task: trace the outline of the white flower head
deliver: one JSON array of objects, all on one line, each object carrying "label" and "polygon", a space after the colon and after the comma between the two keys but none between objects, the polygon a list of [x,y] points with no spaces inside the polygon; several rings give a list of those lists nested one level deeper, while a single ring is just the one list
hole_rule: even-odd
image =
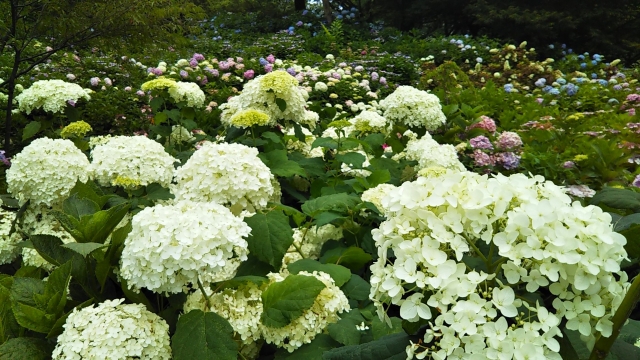
[{"label": "white flower head", "polygon": [[39,109],[51,113],[62,113],[70,101],[74,103],[81,99],[90,100],[90,90],[85,89],[78,85],[73,83],[69,83],[61,80],[40,80],[35,82],[15,98],[18,103],[20,111],[28,115],[35,109]]},{"label": "white flower head", "polygon": [[429,130],[435,130],[446,122],[446,117],[442,111],[440,101],[437,96],[414,88],[410,86],[399,86],[395,91],[380,102],[381,107],[384,109],[384,117],[391,121],[414,127],[423,127]]}]

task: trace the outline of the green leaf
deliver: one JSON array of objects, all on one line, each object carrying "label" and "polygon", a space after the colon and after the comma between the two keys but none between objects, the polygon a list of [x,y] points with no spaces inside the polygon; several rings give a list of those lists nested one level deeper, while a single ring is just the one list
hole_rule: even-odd
[{"label": "green leaf", "polygon": [[247,239],[249,251],[256,256],[259,260],[269,264],[276,268],[280,268],[284,256],[293,242],[293,231],[289,223],[289,218],[280,211],[273,210],[266,213],[258,213],[243,220],[252,228],[251,234]]},{"label": "green leaf", "polygon": [[367,300],[369,297],[371,285],[358,275],[352,274],[350,279],[341,288],[345,295],[350,299],[361,301]]},{"label": "green leaf", "polygon": [[55,323],[55,319],[44,311],[38,308],[37,307],[14,301],[12,304],[13,313],[17,322],[23,327],[36,332],[44,333],[48,333]]},{"label": "green leaf", "polygon": [[353,246],[343,250],[339,255],[336,255],[326,258],[326,263],[333,263],[345,266],[354,272],[359,270],[372,260],[372,255],[365,253],[363,249],[358,247]]},{"label": "green leaf", "polygon": [[261,321],[265,326],[275,328],[284,327],[299,317],[314,304],[317,295],[326,287],[321,281],[312,276],[298,275],[290,275],[281,282],[272,283],[262,294],[263,313],[261,317]]},{"label": "green leaf", "polygon": [[306,137],[304,133],[300,124],[294,122],[293,125],[295,137],[300,141],[304,143],[306,141]]},{"label": "green leaf", "polygon": [[136,293],[130,289],[125,279],[120,279],[121,288],[124,294],[127,299],[134,303],[140,303],[146,306],[149,311],[156,312],[153,306],[147,297],[141,292]]},{"label": "green leaf", "polygon": [[43,339],[26,337],[17,337],[9,340],[0,346],[0,359],[13,360],[45,360],[50,359],[55,345]]},{"label": "green leaf", "polygon": [[336,160],[347,165],[352,168],[359,169],[363,168],[363,164],[366,160],[365,156],[357,152],[346,152],[348,153],[340,154],[336,155]]},{"label": "green leaf", "polygon": [[95,243],[91,242],[87,243],[77,243],[71,242],[73,243],[63,244],[62,247],[70,249],[79,254],[85,257],[92,253],[94,251],[98,249],[106,247],[107,245],[99,243]]},{"label": "green leaf", "polygon": [[24,141],[34,136],[40,131],[41,127],[41,123],[38,121],[31,121],[24,127],[22,137],[22,141]]},{"label": "green leaf", "polygon": [[316,218],[315,219],[313,223],[318,227],[331,223],[335,220],[340,219],[345,217],[341,214],[329,211],[326,212],[323,212],[314,217]]},{"label": "green leaf", "polygon": [[261,137],[270,141],[276,144],[281,144],[282,142],[282,138],[277,135],[276,133],[269,131],[262,133]]},{"label": "green leaf", "polygon": [[176,331],[172,338],[173,360],[219,359],[224,360],[236,360],[238,356],[238,346],[233,337],[234,331],[228,321],[217,314],[213,312],[204,312],[200,310],[193,310],[188,313],[181,316],[178,322]]},{"label": "green leaf", "polygon": [[296,175],[306,177],[306,174],[303,168],[297,163],[288,159],[286,150],[280,149],[259,154],[259,156],[270,169],[273,174],[280,177],[290,177]]},{"label": "green leaf", "polygon": [[285,214],[293,219],[296,224],[296,225],[301,226],[306,218],[305,214],[292,207],[286,205],[275,203],[269,203],[270,208],[272,205],[274,209],[278,210],[282,210]]},{"label": "green leaf", "polygon": [[13,278],[7,275],[2,274],[0,277],[0,345],[11,338],[18,337],[20,328],[13,314],[11,304],[11,289],[13,281]]},{"label": "green leaf", "polygon": [[320,333],[309,344],[305,344],[291,353],[284,349],[279,349],[275,356],[275,360],[322,360],[322,354],[326,351],[340,346],[340,344],[334,340],[329,335]]},{"label": "green leaf", "polygon": [[87,242],[104,243],[107,238],[128,212],[130,204],[128,203],[122,203],[106,210],[102,210],[90,215],[81,216],[77,229],[83,234],[83,241],[76,239],[79,242]]},{"label": "green leaf", "polygon": [[380,319],[377,315],[373,317],[371,324],[371,330],[375,341],[387,335],[398,333],[403,333],[404,331],[402,324],[403,323],[402,319],[395,317],[389,317],[392,325],[390,328],[385,321],[380,320]]},{"label": "green leaf", "polygon": [[331,149],[337,149],[338,145],[338,141],[332,138],[326,138],[320,137],[315,139],[311,146],[311,148],[321,147]]},{"label": "green leaf", "polygon": [[286,110],[287,106],[287,104],[285,100],[280,98],[275,98],[275,101],[277,105],[281,112],[283,112]]},{"label": "green leaf", "polygon": [[339,193],[337,194],[325,195],[305,202],[301,208],[304,213],[310,216],[314,217],[318,214],[325,211],[332,211],[338,213],[346,214],[348,210],[354,207],[361,202],[360,198],[357,196],[351,195],[344,193]]},{"label": "green leaf", "polygon": [[391,175],[388,169],[378,169],[373,171],[372,171],[371,175],[366,178],[369,184],[369,187],[372,188],[378,185],[386,183],[390,181],[391,179]]},{"label": "green leaf", "polygon": [[[64,264],[56,268],[50,275],[45,283],[44,296],[45,298],[49,298],[49,307],[45,310],[50,314],[60,315],[63,313],[67,300],[68,287],[71,279],[72,266],[72,262],[69,261]],[[55,299],[55,303],[51,301]]]},{"label": "green leaf", "polygon": [[640,193],[625,189],[613,188],[608,187],[603,189],[594,196],[591,200],[591,205],[597,205],[602,204],[615,209],[628,209],[634,212],[640,212]]},{"label": "green leaf", "polygon": [[320,271],[329,274],[335,282],[336,286],[340,287],[346,283],[352,277],[351,271],[342,266],[333,264],[323,264],[315,260],[309,259],[302,259],[292,263],[288,264],[287,268],[292,274],[296,274],[301,271],[305,271],[311,273],[314,271]]},{"label": "green leaf", "polygon": [[94,201],[88,198],[80,198],[78,194],[74,194],[66,199],[63,203],[62,209],[65,214],[79,220],[83,216],[90,215],[100,211],[100,206]]},{"label": "green leaf", "polygon": [[405,333],[397,333],[385,336],[377,340],[359,345],[355,345],[347,346],[326,351],[323,355],[323,360],[378,360],[382,359],[391,360],[402,360],[406,359],[406,348],[410,343],[410,337]]},{"label": "green leaf", "polygon": [[247,260],[241,263],[236,273],[236,277],[245,276],[259,276],[266,277],[267,274],[271,272],[278,272],[278,270],[272,266],[265,262],[258,260],[254,254],[250,253]]},{"label": "green leaf", "polygon": [[365,320],[358,309],[354,309],[342,315],[340,321],[327,325],[327,330],[332,338],[344,345],[356,345],[360,344],[361,336],[363,332],[357,329],[356,326],[362,324]]},{"label": "green leaf", "polygon": [[619,232],[629,229],[631,226],[640,224],[640,213],[636,213],[626,216],[622,217],[616,221],[615,220],[614,227],[614,231]]},{"label": "green leaf", "polygon": [[71,189],[69,197],[75,195],[79,199],[86,199],[90,200],[94,202],[98,205],[98,210],[102,208],[113,195],[104,195],[99,187],[92,181],[85,183],[80,182],[82,181],[77,181],[75,186]]},{"label": "green leaf", "polygon": [[146,195],[147,199],[152,200],[166,200],[173,199],[174,195],[170,191],[169,189],[162,186],[162,185],[155,183],[151,183],[146,188]]}]

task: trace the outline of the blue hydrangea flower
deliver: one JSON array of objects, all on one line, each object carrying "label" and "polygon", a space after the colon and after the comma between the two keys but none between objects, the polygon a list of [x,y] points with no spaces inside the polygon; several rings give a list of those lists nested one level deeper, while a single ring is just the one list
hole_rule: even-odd
[{"label": "blue hydrangea flower", "polygon": [[567,94],[567,95],[571,96],[575,95],[578,91],[579,87],[571,83],[567,84],[565,89]]},{"label": "blue hydrangea flower", "polygon": [[261,57],[259,60],[260,65],[264,66],[268,64],[268,62],[265,58]]},{"label": "blue hydrangea flower", "polygon": [[587,64],[583,62],[583,63],[580,64],[580,66],[583,70],[584,69],[587,67]]},{"label": "blue hydrangea flower", "polygon": [[592,79],[597,79],[598,75],[596,73],[592,73],[591,76]]},{"label": "blue hydrangea flower", "polygon": [[560,78],[556,80],[557,83],[561,85],[565,85],[567,82],[564,78]]},{"label": "blue hydrangea flower", "polygon": [[542,90],[544,91],[542,92],[548,93],[553,89],[555,89],[552,86],[549,85],[545,86]]},{"label": "blue hydrangea flower", "polygon": [[597,65],[598,61],[594,60],[591,61],[592,65],[595,65],[593,66]]},{"label": "blue hydrangea flower", "polygon": [[541,78],[539,79],[535,82],[535,85],[538,87],[544,87],[546,83],[546,79],[545,78]]},{"label": "blue hydrangea flower", "polygon": [[508,83],[509,84],[505,84],[504,87],[505,92],[509,93],[512,92],[513,92],[514,88],[512,84]]},{"label": "blue hydrangea flower", "polygon": [[559,89],[555,88],[551,88],[548,92],[549,94],[554,95],[558,95],[560,93]]},{"label": "blue hydrangea flower", "polygon": [[608,81],[603,79],[601,79],[598,81],[600,85],[605,86],[609,85],[608,84]]}]

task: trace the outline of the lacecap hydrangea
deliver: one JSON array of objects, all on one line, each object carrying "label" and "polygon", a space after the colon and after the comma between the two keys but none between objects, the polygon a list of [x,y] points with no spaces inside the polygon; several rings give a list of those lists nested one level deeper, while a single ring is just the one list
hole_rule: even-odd
[{"label": "lacecap hydrangea", "polygon": [[69,104],[69,102],[74,103],[81,99],[90,100],[90,90],[85,89],[78,85],[60,80],[40,80],[35,82],[15,98],[18,103],[20,111],[28,115],[35,109],[39,109],[51,113],[62,113]]},{"label": "lacecap hydrangea", "polygon": [[179,201],[172,205],[157,205],[146,208],[133,216],[132,229],[125,240],[121,259],[120,276],[125,279],[132,289],[146,288],[157,293],[178,293],[187,290],[200,280],[205,286],[211,283],[226,280],[234,276],[234,272],[229,272],[226,268],[233,264],[235,259],[239,260],[236,264],[247,259],[248,252],[246,238],[252,230],[249,226],[223,206],[212,202],[203,202]]},{"label": "lacecap hydrangea", "polygon": [[104,186],[115,186],[117,179],[129,179],[145,186],[155,182],[166,187],[173,181],[174,163],[178,161],[167,153],[161,144],[144,136],[117,136],[110,138],[107,142],[97,145],[91,152],[91,168],[93,178]]},{"label": "lacecap hydrangea", "polygon": [[70,140],[41,138],[33,141],[12,159],[12,166],[6,171],[7,191],[23,203],[30,199],[33,205],[44,204],[49,206],[61,203],[70,193],[77,181],[86,182],[89,178],[89,160]]},{"label": "lacecap hydrangea", "polygon": [[258,157],[258,150],[241,144],[232,144],[224,143],[216,144],[207,142],[191,156],[186,163],[175,171],[175,178],[177,183],[172,189],[177,200],[185,199],[193,201],[214,202],[226,205],[239,205],[246,209],[258,209],[265,208],[274,190],[271,180],[273,176],[269,169]]},{"label": "lacecap hydrangea", "polygon": [[[241,94],[232,98],[226,103],[220,106],[222,111],[221,118],[222,123],[228,126],[233,124],[232,118],[237,112],[248,109],[252,109],[259,110],[269,115],[270,119],[268,125],[274,125],[280,120],[296,122],[301,122],[308,121],[305,111],[306,102],[301,91],[298,86],[298,81],[292,76],[285,71],[274,71],[265,75],[261,75],[246,83]],[[286,104],[283,111],[282,108],[283,104]]]},{"label": "lacecap hydrangea", "polygon": [[[555,337],[560,335],[559,325],[564,317],[568,329],[577,330],[592,345],[596,335],[607,337],[613,332],[611,318],[624,297],[628,287],[626,273],[620,271],[620,262],[627,257],[624,236],[612,231],[610,215],[593,206],[584,207],[578,202],[572,202],[563,189],[539,176],[531,178],[521,174],[490,177],[468,172],[448,171],[436,177],[421,177],[391,190],[381,201],[387,218],[372,234],[380,257],[371,267],[371,298],[378,308],[378,314],[385,319],[384,304],[391,303],[400,307],[400,316],[408,321],[429,320],[429,327],[422,342],[407,347],[408,357],[458,358],[519,359],[526,355],[531,359],[559,359],[559,345]],[[537,292],[541,287],[554,298],[547,303],[523,301],[519,296]],[[477,268],[475,260],[484,265]]]},{"label": "lacecap hydrangea", "polygon": [[399,86],[395,91],[380,102],[380,105],[384,110],[383,116],[390,121],[412,127],[423,127],[428,131],[434,130],[446,123],[446,117],[442,111],[442,107],[438,97],[425,91],[419,90],[409,86]]},{"label": "lacecap hydrangea", "polygon": [[53,360],[72,359],[112,359],[117,360],[140,359],[171,359],[171,351],[168,324],[159,316],[149,311],[141,304],[123,304],[124,299],[104,301],[96,306],[91,306],[80,309],[76,308],[66,319],[63,332],[57,339],[57,344],[52,355]]}]

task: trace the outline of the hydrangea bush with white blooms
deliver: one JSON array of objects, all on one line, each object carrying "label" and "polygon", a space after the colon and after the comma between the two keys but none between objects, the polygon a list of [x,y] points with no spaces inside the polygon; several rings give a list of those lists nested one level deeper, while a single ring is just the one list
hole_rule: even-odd
[{"label": "hydrangea bush with white blooms", "polygon": [[[629,259],[625,236],[613,231],[612,216],[597,207],[573,201],[566,189],[540,177],[522,175],[482,175],[467,171],[455,146],[439,143],[459,122],[450,108],[444,110],[437,96],[410,86],[394,87],[376,73],[328,58],[317,68],[269,57],[260,60],[236,58],[217,60],[196,53],[190,58],[148,69],[148,81],[130,90],[150,124],[137,134],[101,133],[87,123],[75,122],[50,136],[69,139],[38,138],[12,158],[6,185],[14,199],[7,198],[0,213],[0,267],[0,305],[0,355],[35,349],[55,359],[107,358],[128,359],[252,359],[302,357],[332,359],[569,359],[572,347],[588,354],[590,348],[599,349],[620,330],[632,303],[626,295],[635,293],[623,264]],[[264,65],[264,76],[244,70],[247,60]],[[522,145],[512,133],[501,148],[509,152]],[[220,96],[213,80],[234,85]],[[599,197],[605,205],[614,208],[611,198]],[[615,217],[617,228],[631,220]]]},{"label": "hydrangea bush with white blooms", "polygon": [[78,85],[60,80],[41,80],[33,83],[33,85],[25,90],[16,97],[16,101],[18,102],[20,111],[28,115],[35,109],[40,109],[51,114],[62,113],[67,106],[71,103],[76,104],[74,103],[82,99],[87,101],[91,99],[90,94],[90,90],[85,89]]},{"label": "hydrangea bush with white blooms", "polygon": [[[562,188],[539,177],[530,178],[521,174],[491,178],[473,173],[450,171],[438,177],[421,177],[389,191],[380,203],[388,219],[372,232],[380,257],[372,266],[371,295],[381,317],[385,317],[385,303],[400,305],[400,317],[409,321],[427,320],[429,325],[422,341],[411,345],[406,351],[420,358],[465,358],[473,355],[488,358],[559,358],[560,347],[556,337],[561,335],[558,325],[565,319],[567,329],[578,331],[592,345],[598,335],[609,337],[613,331],[611,319],[628,289],[626,273],[620,271],[620,263],[627,257],[624,236],[612,231],[610,215],[593,206],[585,207],[571,200]],[[527,295],[539,293],[540,288],[551,294],[551,312],[541,304],[539,298]]]}]

